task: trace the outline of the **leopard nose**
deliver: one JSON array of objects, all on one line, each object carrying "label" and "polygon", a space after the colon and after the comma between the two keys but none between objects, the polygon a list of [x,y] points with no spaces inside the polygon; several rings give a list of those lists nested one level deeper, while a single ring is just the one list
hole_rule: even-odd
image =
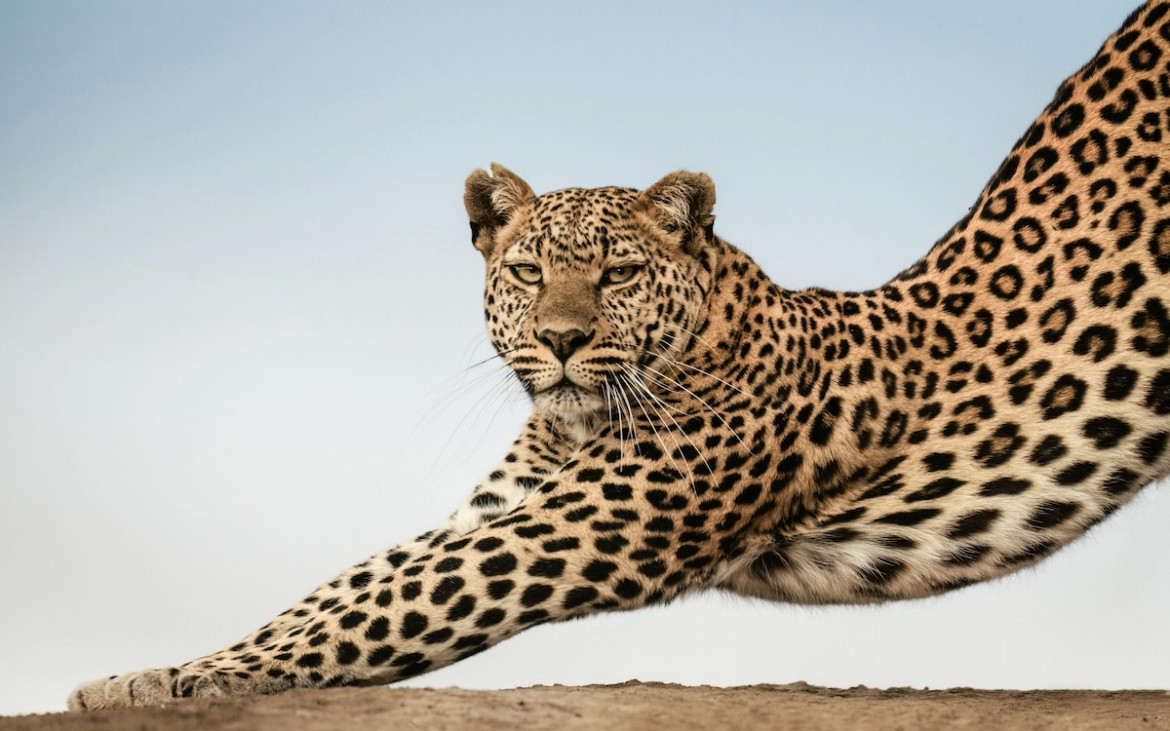
[{"label": "leopard nose", "polygon": [[561,362],[566,362],[571,355],[582,347],[592,341],[595,331],[586,333],[578,329],[573,329],[562,331],[546,328],[535,334],[538,340],[548,346]]}]

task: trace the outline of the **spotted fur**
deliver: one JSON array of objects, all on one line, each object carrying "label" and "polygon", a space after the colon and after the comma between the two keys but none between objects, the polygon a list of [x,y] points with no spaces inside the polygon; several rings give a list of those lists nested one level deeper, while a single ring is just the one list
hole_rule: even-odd
[{"label": "spotted fur", "polygon": [[153,703],[173,697],[279,692],[290,688],[385,683],[458,661],[536,624],[665,602],[710,587],[792,603],[864,603],[926,596],[994,578],[1039,561],[1109,515],[1170,466],[1170,103],[1170,2],[1149,2],[1133,14],[1090,63],[1068,79],[1009,154],[969,212],[921,260],[884,286],[867,292],[785,291],[713,230],[714,185],[705,174],[675,172],[644,192],[621,188],[569,189],[538,196],[519,177],[499,166],[470,175],[465,199],[474,243],[486,260],[485,318],[492,342],[533,398],[534,414],[508,454],[445,526],[357,565],[236,645],[179,667],[129,674],[84,685],[69,698],[73,710]]}]

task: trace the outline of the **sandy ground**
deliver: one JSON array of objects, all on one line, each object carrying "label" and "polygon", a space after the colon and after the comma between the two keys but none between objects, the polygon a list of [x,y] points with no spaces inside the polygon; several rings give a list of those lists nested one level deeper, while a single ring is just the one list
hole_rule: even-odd
[{"label": "sandy ground", "polygon": [[1170,729],[1170,691],[997,691],[962,689],[935,691],[818,688],[801,683],[730,688],[694,687],[632,681],[620,685],[571,687],[545,686],[499,691],[374,688],[295,691],[278,696],[174,702],[162,707],[77,715],[59,714],[0,718],[0,731],[31,729],[282,729],[306,731],[343,728],[496,730],[503,728],[548,729],[968,729]]}]

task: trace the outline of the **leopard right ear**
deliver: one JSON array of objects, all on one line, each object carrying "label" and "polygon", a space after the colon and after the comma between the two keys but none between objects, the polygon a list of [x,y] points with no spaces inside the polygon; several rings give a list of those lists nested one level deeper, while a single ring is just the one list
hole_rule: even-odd
[{"label": "leopard right ear", "polygon": [[684,251],[694,255],[705,245],[710,244],[715,238],[713,230],[714,220],[713,209],[716,199],[714,182],[707,174],[681,170],[668,175],[640,194],[638,203],[664,233],[679,240]]},{"label": "leopard right ear", "polygon": [[502,166],[492,162],[490,173],[482,169],[474,170],[466,179],[464,200],[471,227],[472,243],[486,258],[490,255],[494,246],[497,231],[511,219],[516,211],[535,202],[536,197],[529,185],[518,176]]}]

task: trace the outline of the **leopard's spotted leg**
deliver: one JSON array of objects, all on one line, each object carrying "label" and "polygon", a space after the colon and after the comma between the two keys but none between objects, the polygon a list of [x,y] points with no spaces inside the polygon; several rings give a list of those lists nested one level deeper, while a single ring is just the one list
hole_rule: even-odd
[{"label": "leopard's spotted leg", "polygon": [[512,447],[496,468],[477,486],[468,500],[455,510],[444,527],[439,529],[427,542],[434,543],[444,532],[448,536],[460,536],[489,521],[511,512],[535,489],[553,475],[568,461],[579,442],[547,416],[537,413],[532,415]]},{"label": "leopard's spotted leg", "polygon": [[583,456],[528,496],[510,515],[478,527],[461,537],[447,536],[423,553],[409,558],[395,549],[380,555],[322,587],[307,604],[308,612],[280,631],[264,631],[239,644],[178,668],[146,671],[84,685],[71,698],[71,708],[80,709],[155,703],[172,697],[274,693],[295,687],[318,687],[385,683],[437,668],[479,652],[533,625],[608,610],[623,610],[666,601],[683,592],[710,584],[722,560],[736,553],[735,508],[749,507],[759,496],[751,493],[710,512],[710,527],[675,534],[675,523],[697,498],[684,483],[648,485],[644,478],[615,476],[602,485],[597,478],[607,466],[602,459]]},{"label": "leopard's spotted leg", "polygon": [[[228,651],[247,658],[243,648],[267,644],[272,637],[299,636],[311,627],[310,617],[321,612],[329,597],[345,587],[356,592],[354,600],[368,601],[370,592],[360,590],[369,584],[375,566],[384,568],[387,561],[400,565],[511,511],[561,467],[571,454],[575,444],[545,416],[534,413],[502,461],[442,526],[361,563],[319,588],[296,606],[286,611]],[[230,693],[237,676],[198,672],[208,661],[197,661],[178,668],[142,671],[83,684],[72,693],[67,704],[70,710],[86,710],[133,705],[148,705],[177,696],[212,696]],[[270,676],[253,683],[253,693],[277,692],[289,686]]]}]

